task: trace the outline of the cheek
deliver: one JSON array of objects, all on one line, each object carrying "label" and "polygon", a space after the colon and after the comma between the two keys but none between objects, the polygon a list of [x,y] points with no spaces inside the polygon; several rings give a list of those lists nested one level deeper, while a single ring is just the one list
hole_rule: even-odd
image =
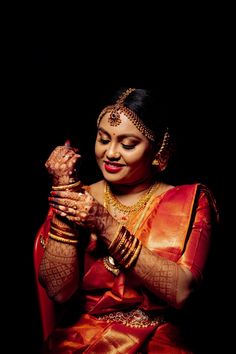
[{"label": "cheek", "polygon": [[104,150],[101,145],[100,145],[96,143],[95,146],[95,154],[96,158],[101,158],[103,155],[103,150]]},{"label": "cheek", "polygon": [[126,161],[129,165],[133,166],[132,165],[146,164],[149,161],[150,157],[150,152],[148,151],[138,151],[140,150],[136,151],[131,155],[130,156],[126,156]]}]

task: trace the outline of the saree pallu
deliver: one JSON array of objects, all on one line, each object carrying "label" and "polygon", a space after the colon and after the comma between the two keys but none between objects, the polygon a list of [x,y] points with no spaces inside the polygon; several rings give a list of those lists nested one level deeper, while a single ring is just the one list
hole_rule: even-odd
[{"label": "saree pallu", "polygon": [[[94,353],[98,354],[133,353],[160,353],[183,354],[191,353],[181,341],[179,329],[171,323],[161,319],[169,310],[169,306],[145,289],[132,271],[121,272],[116,276],[104,267],[105,247],[93,239],[86,249],[84,257],[84,270],[82,284],[78,297],[78,306],[82,307],[82,312],[77,320],[68,326],[58,326],[45,343],[44,353],[57,354]],[[184,266],[190,270],[197,282],[201,281],[211,242],[212,211],[214,207],[214,200],[206,187],[198,184],[175,187],[158,196],[153,196],[146,207],[128,223],[127,228],[139,238],[145,246],[157,254]],[[126,322],[118,319],[129,318]],[[132,326],[133,321],[137,320]]]}]

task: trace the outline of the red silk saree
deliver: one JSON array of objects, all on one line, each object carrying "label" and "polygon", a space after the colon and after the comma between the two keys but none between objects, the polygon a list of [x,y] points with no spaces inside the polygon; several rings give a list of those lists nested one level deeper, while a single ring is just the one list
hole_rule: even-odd
[{"label": "red silk saree", "polygon": [[[191,353],[181,341],[178,327],[168,320],[168,313],[171,307],[159,299],[143,287],[132,271],[121,272],[116,276],[104,266],[104,258],[107,254],[104,245],[100,243],[99,239],[91,237],[89,244],[85,247],[83,263],[83,273],[81,277],[81,286],[73,301],[73,305],[78,307],[78,317],[66,324],[62,321],[48,339],[45,344],[44,353],[59,354],[68,353],[130,353]],[[201,281],[203,274],[211,243],[212,225],[212,212],[215,206],[214,201],[209,190],[204,186],[197,184],[174,187],[161,195],[152,197],[146,207],[127,224],[128,229],[138,237],[144,245],[158,255],[182,265],[190,270],[197,282]]]}]

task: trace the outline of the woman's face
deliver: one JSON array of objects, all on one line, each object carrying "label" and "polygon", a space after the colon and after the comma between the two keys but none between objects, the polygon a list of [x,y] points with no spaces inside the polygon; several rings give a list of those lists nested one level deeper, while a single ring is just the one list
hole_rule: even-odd
[{"label": "woman's face", "polygon": [[108,111],[103,117],[100,122],[96,139],[95,148],[95,153],[98,165],[102,172],[105,179],[110,182],[120,184],[135,184],[148,178],[151,176],[151,169],[153,157],[152,147],[149,141],[123,113],[120,113],[121,123],[116,126],[111,126],[108,120],[110,115]]}]

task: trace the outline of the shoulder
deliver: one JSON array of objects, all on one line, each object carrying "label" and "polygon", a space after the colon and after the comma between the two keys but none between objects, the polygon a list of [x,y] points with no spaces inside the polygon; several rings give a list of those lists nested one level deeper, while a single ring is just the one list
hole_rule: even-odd
[{"label": "shoulder", "polygon": [[163,199],[164,201],[180,203],[188,203],[192,204],[196,203],[201,199],[206,199],[208,200],[213,199],[213,195],[208,187],[202,184],[198,183],[194,183],[192,184],[186,184],[174,186],[170,186],[166,187],[165,186],[166,190],[164,193]]},{"label": "shoulder", "polygon": [[173,195],[191,196],[196,197],[200,195],[207,195],[212,196],[212,192],[211,191],[207,186],[200,183],[194,183],[192,184],[187,184],[172,186],[167,185],[167,191],[169,194],[175,196]]},{"label": "shoulder", "polygon": [[196,198],[197,192],[199,189],[199,184],[197,183],[193,184],[188,184],[173,186],[169,186],[164,193],[164,197],[163,199],[170,201],[175,200],[177,201],[190,200],[188,201],[193,200]]},{"label": "shoulder", "polygon": [[215,214],[218,220],[218,210],[216,201],[212,192],[210,188],[204,184],[198,183],[189,184],[179,185],[174,187],[167,191],[165,195],[165,199],[170,202],[174,201],[178,203],[178,202],[183,204],[188,203],[193,207],[210,208]]}]

